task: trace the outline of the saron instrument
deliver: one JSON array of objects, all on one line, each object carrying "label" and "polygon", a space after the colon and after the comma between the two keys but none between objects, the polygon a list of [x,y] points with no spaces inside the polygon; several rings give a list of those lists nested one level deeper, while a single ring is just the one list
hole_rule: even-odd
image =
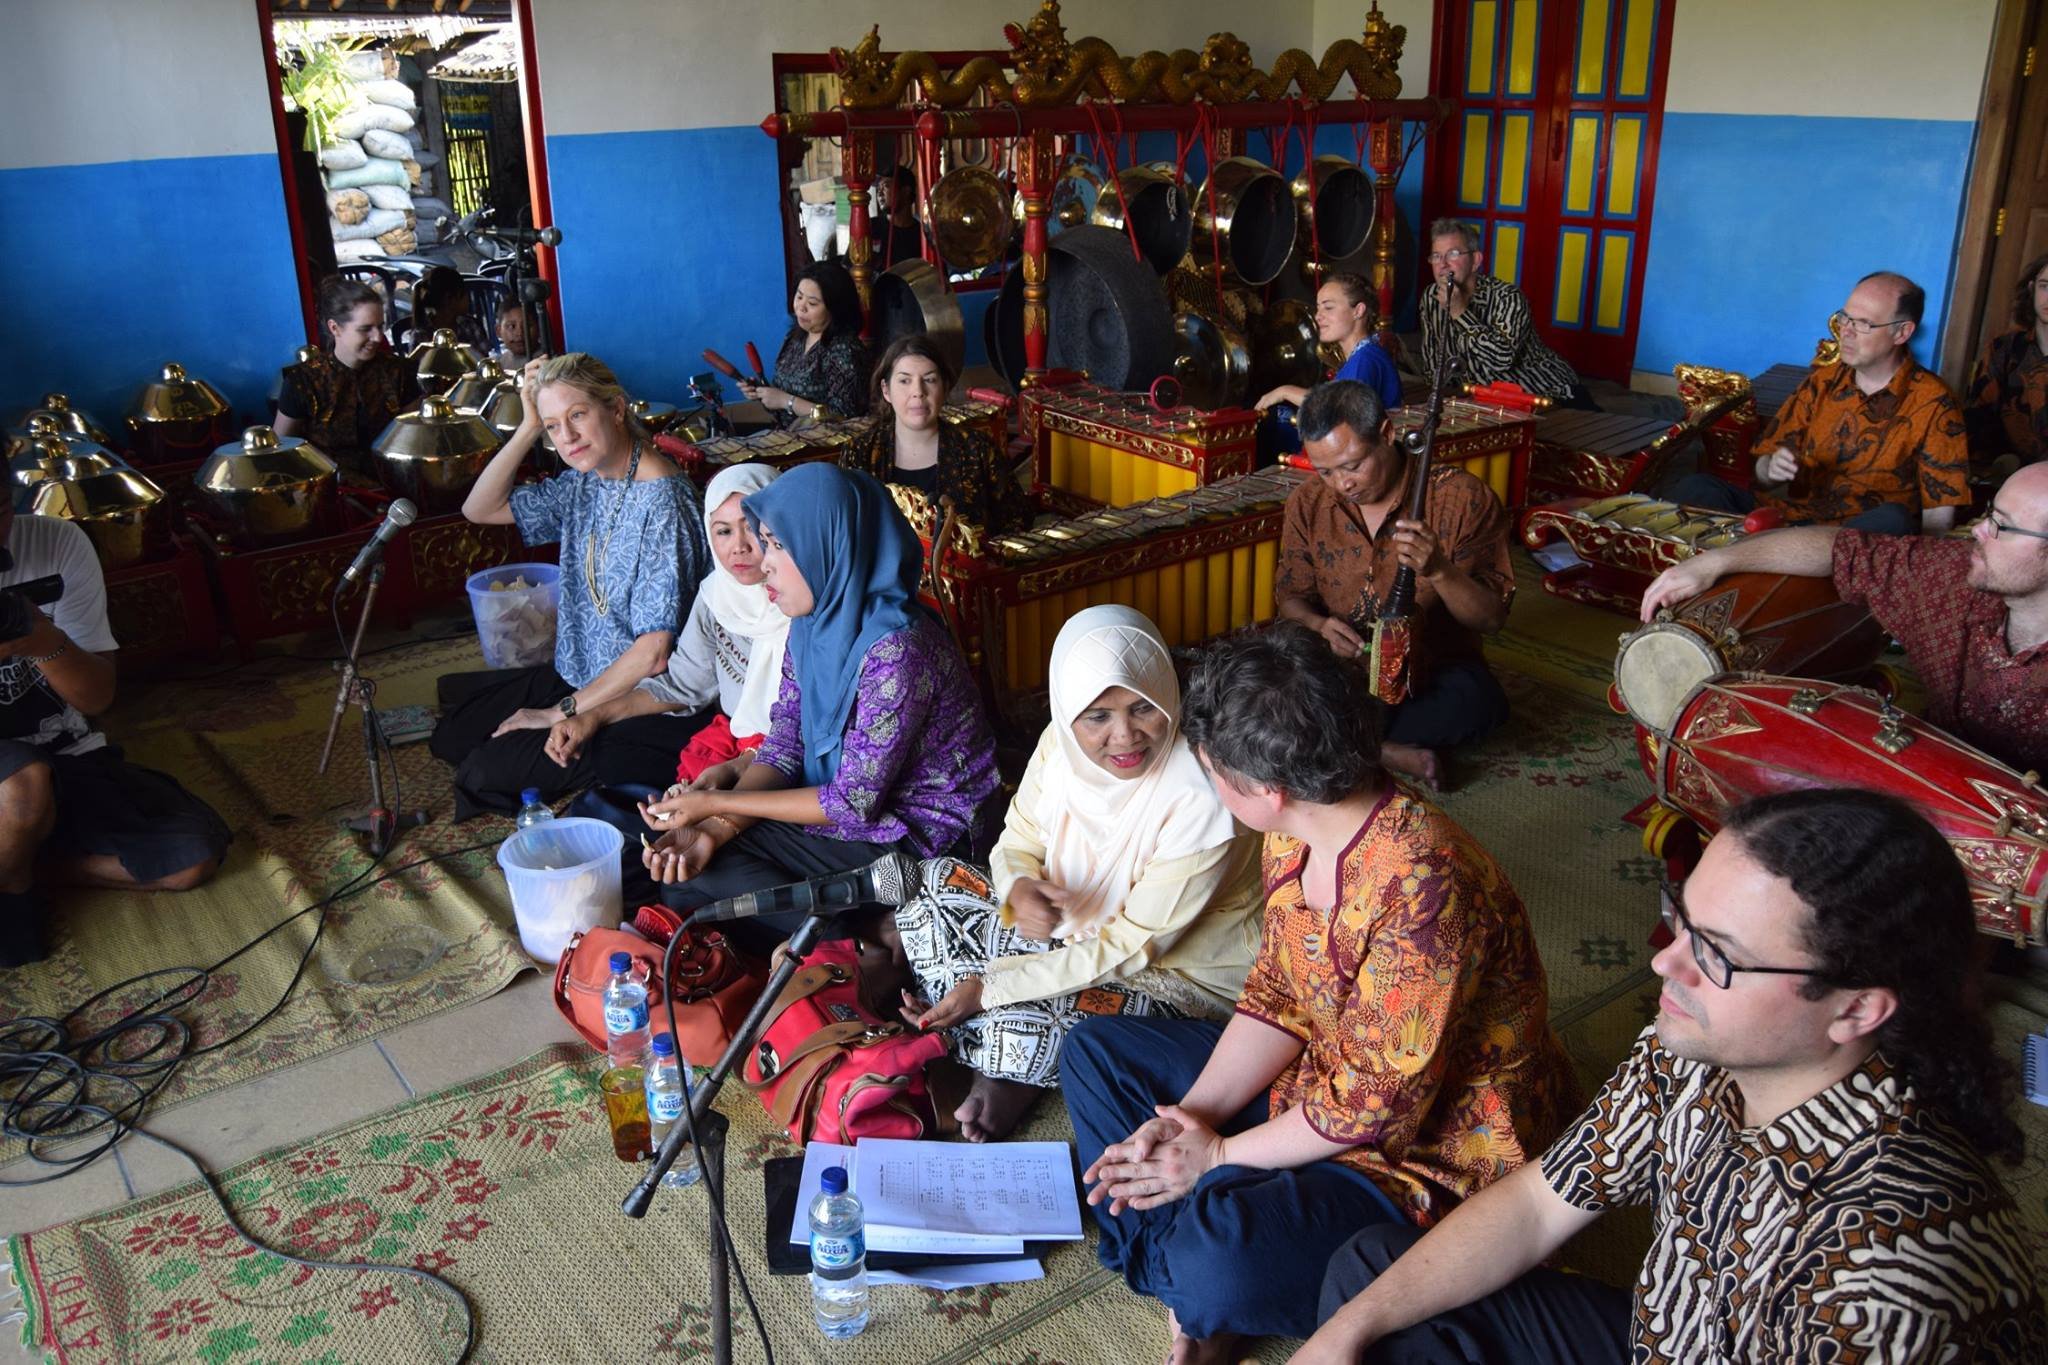
[{"label": "saron instrument", "polygon": [[1918,718],[1898,711],[1868,691],[1805,679],[1768,676],[1728,677],[1702,684],[1684,701],[1667,735],[1647,746],[1646,759],[1660,803],[1692,820],[1707,834],[1718,830],[1726,810],[1755,796],[1813,787],[1860,787],[1886,792],[1913,804],[1948,839],[1966,875],[1980,931],[2018,943],[2043,943],[2043,915],[2048,906],[2048,800],[2037,774],[2022,774]]}]

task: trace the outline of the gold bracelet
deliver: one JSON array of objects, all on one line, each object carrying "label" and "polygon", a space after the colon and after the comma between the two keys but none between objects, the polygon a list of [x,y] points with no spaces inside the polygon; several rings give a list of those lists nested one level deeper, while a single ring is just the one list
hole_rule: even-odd
[{"label": "gold bracelet", "polygon": [[698,822],[699,827],[713,821],[718,821],[731,831],[730,837],[736,837],[741,831],[740,827],[730,818],[721,814],[713,814],[702,817]]}]

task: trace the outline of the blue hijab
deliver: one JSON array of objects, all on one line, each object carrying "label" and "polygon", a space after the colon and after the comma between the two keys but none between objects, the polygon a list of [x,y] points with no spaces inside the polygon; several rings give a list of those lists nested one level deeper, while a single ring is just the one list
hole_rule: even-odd
[{"label": "blue hijab", "polygon": [[800,691],[805,785],[820,786],[830,781],[839,767],[843,734],[854,706],[861,666],[871,646],[914,620],[923,560],[922,544],[882,484],[870,476],[821,462],[800,465],[743,500],[741,509],[758,534],[764,524],[790,556],[815,600],[809,614],[792,619],[787,648]]}]

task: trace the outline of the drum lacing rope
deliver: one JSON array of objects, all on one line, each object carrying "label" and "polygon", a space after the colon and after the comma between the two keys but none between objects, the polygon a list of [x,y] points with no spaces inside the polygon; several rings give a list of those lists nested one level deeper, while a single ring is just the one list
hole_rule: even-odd
[{"label": "drum lacing rope", "polygon": [[1122,222],[1133,252],[1134,261],[1143,263],[1144,257],[1122,188],[1118,169],[1116,139],[1123,136],[1120,110],[1114,102],[1107,102],[1115,135],[1106,138],[1099,111],[1105,102],[1088,99],[1081,102],[1088,112],[1094,131],[1097,159],[1106,165],[1109,181],[1114,190]]}]

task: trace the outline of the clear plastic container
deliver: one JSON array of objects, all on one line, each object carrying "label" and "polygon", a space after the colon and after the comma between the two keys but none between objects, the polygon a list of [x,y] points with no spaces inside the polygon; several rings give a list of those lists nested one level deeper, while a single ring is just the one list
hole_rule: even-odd
[{"label": "clear plastic container", "polygon": [[519,562],[471,574],[466,582],[484,661],[490,669],[531,667],[553,662],[560,591],[560,571],[557,565]]},{"label": "clear plastic container", "polygon": [[518,831],[501,845],[497,859],[506,876],[522,946],[536,959],[556,963],[574,933],[621,921],[623,833],[604,821],[580,817],[563,817]]}]

